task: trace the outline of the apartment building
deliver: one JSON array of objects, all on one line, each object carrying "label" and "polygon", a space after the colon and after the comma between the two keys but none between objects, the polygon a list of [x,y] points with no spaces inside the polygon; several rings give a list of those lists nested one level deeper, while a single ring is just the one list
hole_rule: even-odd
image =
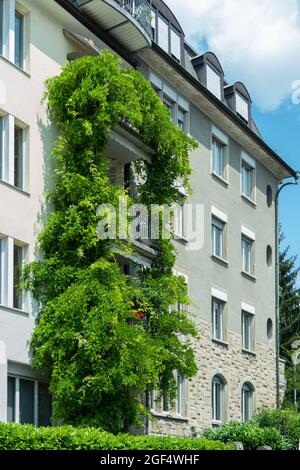
[{"label": "apartment building", "polygon": [[[20,292],[18,287],[22,264],[38,257],[36,238],[47,217],[45,195],[51,184],[50,174],[54,164],[50,156],[57,131],[48,123],[45,105],[41,103],[45,79],[58,73],[65,62],[88,54],[97,56],[104,47],[118,54],[126,66],[137,68],[149,81],[169,111],[174,123],[199,142],[199,148],[190,155],[193,172],[191,179],[192,193],[187,202],[203,207],[203,244],[195,250],[186,230],[186,213],[183,207],[175,243],[178,252],[176,273],[185,277],[192,303],[190,307],[202,337],[194,343],[199,371],[190,382],[177,372],[178,393],[174,408],[152,394],[150,406],[156,421],[149,423],[148,432],[187,435],[206,426],[217,425],[230,419],[248,420],[257,408],[265,406],[274,407],[276,403],[275,287],[275,197],[279,182],[297,174],[264,141],[252,118],[250,93],[241,82],[227,83],[222,66],[213,52],[200,55],[186,42],[184,32],[174,14],[162,0],[6,0],[0,1],[0,420],[40,425],[50,423],[51,399],[48,392],[47,380],[31,368],[28,343],[35,324],[38,308],[31,296]],[[112,160],[111,177],[118,184],[127,184],[132,162],[140,158],[151,159],[151,151],[125,129],[117,128],[111,134],[106,156]],[[124,270],[129,273],[134,262],[150,266],[156,251],[145,239],[139,245],[134,258],[122,261]],[[284,366],[281,362],[280,383],[284,388]]]}]

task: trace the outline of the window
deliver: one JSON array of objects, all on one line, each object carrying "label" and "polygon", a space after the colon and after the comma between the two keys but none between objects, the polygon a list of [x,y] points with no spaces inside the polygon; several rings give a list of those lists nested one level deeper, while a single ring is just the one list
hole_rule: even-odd
[{"label": "window", "polygon": [[24,44],[25,40],[25,18],[20,12],[16,10],[15,13],[15,50],[14,61],[15,65],[16,65],[21,68],[24,68],[25,50]]},{"label": "window", "polygon": [[0,55],[3,55],[4,41],[4,0],[0,0]]},{"label": "window", "polygon": [[267,264],[269,267],[272,266],[272,247],[269,245],[268,244],[266,251],[266,260]]},{"label": "window", "polygon": [[243,272],[248,274],[254,276],[255,272],[254,267],[254,240],[252,240],[244,235],[242,235],[242,268]]},{"label": "window", "polygon": [[253,415],[254,407],[253,400],[254,390],[251,384],[247,383],[245,383],[242,388],[242,398],[241,402],[242,414],[242,421],[245,422],[249,421],[252,417]]},{"label": "window", "polygon": [[177,115],[177,123],[179,128],[184,132],[186,132],[187,124],[186,126],[187,122],[186,115],[187,115],[186,111],[182,110],[183,109],[178,108]]},{"label": "window", "polygon": [[218,425],[222,424],[225,420],[225,381],[218,375],[213,378],[212,383],[212,418],[213,424],[218,424]]},{"label": "window", "polygon": [[177,394],[176,396],[175,411],[177,415],[184,416],[186,415],[186,380],[185,376],[177,372],[176,375]]},{"label": "window", "polygon": [[1,115],[0,117],[0,180],[3,180],[4,178],[4,119]]},{"label": "window", "polygon": [[155,42],[156,38],[156,12],[153,10],[151,10],[151,24],[152,40],[154,40]]},{"label": "window", "polygon": [[207,86],[208,90],[212,92],[217,98],[221,99],[221,79],[220,75],[213,70],[213,68],[208,65],[207,66]]},{"label": "window", "polygon": [[273,193],[272,188],[269,184],[267,187],[267,206],[270,208],[272,206],[273,200]]},{"label": "window", "polygon": [[254,193],[253,195],[254,189],[254,169],[248,165],[244,160],[242,163],[242,194],[248,198],[249,199],[253,200],[254,198]]},{"label": "window", "polygon": [[171,407],[170,395],[167,393],[163,393],[162,396],[154,389],[151,393],[150,402],[150,406],[152,411],[158,413],[171,414],[175,415],[186,416],[187,412],[187,382],[185,376],[175,371],[174,376],[176,383],[176,397],[175,401]]},{"label": "window", "polygon": [[220,300],[213,297],[212,302],[212,329],[213,339],[219,340],[221,341],[225,341],[226,337],[225,314],[226,302]]},{"label": "window", "polygon": [[179,34],[172,29],[171,30],[171,55],[176,61],[180,62],[181,56],[181,38],[180,34]]},{"label": "window", "polygon": [[32,424],[40,426],[46,426],[50,425],[51,412],[51,397],[46,383],[39,382],[35,380],[9,376],[7,386],[7,421],[23,424]]},{"label": "window", "polygon": [[163,96],[163,103],[167,109],[169,113],[172,120],[174,119],[174,102],[173,102],[165,96]]},{"label": "window", "polygon": [[267,337],[270,341],[273,337],[273,323],[272,319],[269,318],[267,321]]},{"label": "window", "polygon": [[0,239],[0,304],[3,304],[3,242],[1,238]]},{"label": "window", "polygon": [[20,286],[22,271],[23,262],[24,256],[24,248],[15,243],[14,242],[13,263],[13,307],[22,311],[23,307],[23,293]]},{"label": "window", "polygon": [[158,17],[158,44],[165,52],[169,53],[169,26],[159,15]]},{"label": "window", "polygon": [[212,255],[225,260],[226,259],[225,238],[225,231],[226,223],[214,216],[212,218]]},{"label": "window", "polygon": [[22,190],[24,187],[24,136],[25,130],[15,124],[15,133],[14,140],[15,138],[14,155],[14,185]]},{"label": "window", "polygon": [[213,172],[222,178],[225,179],[225,145],[223,144],[215,138],[213,138]]},{"label": "window", "polygon": [[244,350],[249,351],[253,351],[254,349],[254,337],[253,333],[254,325],[254,316],[253,314],[246,311],[242,311],[242,346]]},{"label": "window", "polygon": [[249,110],[248,103],[240,94],[236,93],[236,109],[238,116],[248,124],[249,120]]}]

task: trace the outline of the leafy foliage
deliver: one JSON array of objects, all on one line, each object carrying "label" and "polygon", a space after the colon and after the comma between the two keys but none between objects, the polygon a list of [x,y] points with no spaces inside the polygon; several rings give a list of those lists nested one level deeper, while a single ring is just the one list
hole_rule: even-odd
[{"label": "leafy foliage", "polygon": [[286,448],[289,449],[298,450],[299,446],[300,436],[300,414],[292,411],[284,410],[275,410],[265,409],[258,412],[254,418],[254,422],[259,426],[264,428],[269,427],[276,428],[284,438],[286,443]]},{"label": "leafy foliage", "polygon": [[274,427],[260,427],[256,424],[252,422],[243,423],[239,422],[231,422],[214,429],[206,429],[203,433],[203,437],[214,440],[219,440],[225,443],[234,442],[242,442],[245,450],[256,450],[262,446],[270,446],[274,450],[286,450],[286,444],[285,440],[278,430]]},{"label": "leafy foliage", "polygon": [[[155,389],[175,395],[174,370],[178,370],[188,378],[195,374],[196,368],[190,335],[196,336],[196,330],[187,312],[173,311],[171,315],[168,306],[189,303],[183,279],[172,275],[175,255],[172,243],[164,240],[159,243],[159,253],[152,267],[140,272],[133,278],[122,274],[110,240],[99,240],[96,229],[99,221],[97,210],[100,204],[111,204],[116,207],[120,196],[128,198],[128,204],[133,202],[123,187],[112,186],[108,176],[108,164],[104,154],[111,130],[118,125],[127,123],[131,130],[138,133],[143,142],[155,150],[151,166],[140,162],[136,171],[142,174],[146,166],[147,177],[138,188],[138,200],[143,203],[169,204],[181,198],[175,183],[179,179],[189,191],[189,153],[197,144],[172,123],[169,114],[147,81],[136,71],[120,67],[120,62],[114,54],[104,51],[98,58],[86,57],[67,64],[59,75],[47,81],[46,97],[52,118],[60,131],[53,153],[57,163],[55,187],[48,197],[53,209],[39,238],[42,260],[26,266],[24,276],[26,288],[31,289],[40,306],[38,322],[31,341],[34,366],[51,377],[50,387],[54,397],[54,420],[61,419],[64,423],[97,425],[114,432],[127,429],[133,424],[139,424],[139,417],[147,412],[141,397],[148,390]],[[136,308],[144,313],[145,321],[137,320],[133,326],[130,321]]]},{"label": "leafy foliage", "polygon": [[[294,375],[293,366],[291,359],[293,352],[292,345],[296,340],[300,340],[300,290],[296,284],[300,269],[296,264],[297,259],[296,256],[289,257],[289,246],[280,251],[280,333],[281,355],[286,361],[286,372],[287,384],[285,402],[285,406],[291,406],[293,402],[293,391],[295,386],[300,394],[300,383],[299,366],[296,375],[296,384]],[[281,229],[280,240],[281,245],[285,238]]]},{"label": "leafy foliage", "polygon": [[218,442],[203,439],[164,437],[136,436],[125,434],[114,435],[96,428],[87,427],[85,428],[77,428],[70,426],[53,427],[43,428],[37,428],[31,425],[5,424],[0,423],[0,451],[17,450],[95,450],[99,451],[104,450],[231,450],[231,446]]}]

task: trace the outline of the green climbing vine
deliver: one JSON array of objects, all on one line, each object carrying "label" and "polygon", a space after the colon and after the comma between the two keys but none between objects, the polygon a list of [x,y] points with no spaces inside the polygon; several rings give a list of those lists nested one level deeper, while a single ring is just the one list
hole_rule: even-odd
[{"label": "green climbing vine", "polygon": [[120,196],[128,198],[128,204],[132,203],[125,189],[111,184],[108,175],[108,164],[104,154],[111,130],[121,123],[127,122],[140,136],[143,142],[155,150],[151,165],[146,165],[147,177],[138,188],[137,200],[146,204],[169,204],[180,199],[180,195],[174,182],[179,179],[189,190],[189,152],[196,147],[195,141],[183,133],[171,122],[169,114],[152,88],[139,72],[121,67],[119,60],[112,52],[104,51],[98,58],[86,57],[66,64],[60,75],[48,80],[45,94],[51,118],[60,131],[53,154],[56,160],[55,185],[49,196],[52,209],[45,227],[38,238],[42,259],[26,266],[24,276],[26,288],[31,289],[39,307],[39,316],[31,342],[34,367],[50,376],[50,387],[53,394],[54,420],[61,420],[66,423],[96,425],[114,432],[128,429],[130,425],[139,423],[141,417],[147,413],[143,397],[146,391],[154,389],[175,397],[174,369],[190,377],[197,372],[190,338],[196,335],[196,330],[186,311],[170,310],[170,305],[189,304],[183,278],[175,277],[172,270],[175,260],[175,252],[171,241],[165,240],[159,242],[159,252],[151,268],[137,271],[136,276],[127,276],[121,272],[117,259],[109,240],[100,240],[97,235],[97,209],[100,204],[111,204],[117,207]]}]

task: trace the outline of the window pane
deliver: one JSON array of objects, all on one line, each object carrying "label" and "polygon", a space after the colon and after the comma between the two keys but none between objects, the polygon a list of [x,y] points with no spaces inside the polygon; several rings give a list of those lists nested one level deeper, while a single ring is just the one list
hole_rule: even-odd
[{"label": "window pane", "polygon": [[0,179],[4,180],[4,173],[3,175],[4,169],[4,147],[3,149],[4,141],[4,134],[3,136],[4,128],[4,121],[2,116],[0,116]]},{"label": "window pane", "polygon": [[252,349],[252,325],[253,317],[252,315],[245,312],[243,312],[242,317],[242,321],[243,329],[242,334],[243,332],[243,348],[249,351],[253,350]]},{"label": "window pane", "polygon": [[14,161],[14,185],[22,190],[24,186],[24,176],[23,172],[24,160],[24,151],[23,149],[24,131],[21,127],[15,126],[15,138]]},{"label": "window pane", "polygon": [[38,386],[38,425],[41,426],[47,426],[51,425],[51,419],[52,409],[51,400],[51,396],[49,392],[49,388],[48,384],[44,383],[39,383]]},{"label": "window pane", "polygon": [[21,68],[23,68],[24,56],[24,38],[23,40],[24,32],[24,16],[22,15],[17,11],[15,11],[15,64]]},{"label": "window pane", "polygon": [[177,116],[178,123],[178,127],[184,132],[186,131],[186,112],[185,112],[180,109],[178,109]]},{"label": "window pane", "polygon": [[3,29],[4,23],[4,1],[2,0],[0,0],[0,54],[4,54],[3,53],[4,36],[3,38],[4,31],[4,27]]},{"label": "window pane", "polygon": [[171,53],[179,62],[181,58],[181,36],[171,29]]},{"label": "window pane", "polygon": [[15,244],[14,247],[14,259],[13,261],[14,271],[13,300],[13,304],[14,308],[19,309],[21,310],[23,306],[23,297],[22,292],[20,288],[20,284],[22,271],[23,257],[23,248]]},{"label": "window pane", "polygon": [[214,172],[223,178],[224,178],[225,174],[225,164],[224,153],[225,149],[223,145],[215,139],[213,141],[213,172]]},{"label": "window pane", "polygon": [[214,299],[213,302],[213,335],[214,339],[217,339],[223,341],[225,337],[224,322],[224,310],[225,306],[224,302],[219,301]]},{"label": "window pane", "polygon": [[212,220],[212,251],[213,255],[218,257],[220,258],[224,258],[224,223],[214,218]]},{"label": "window pane", "polygon": [[212,382],[212,417],[213,421],[221,422],[223,421],[224,399],[224,385],[221,380],[217,377],[214,377],[214,378]]},{"label": "window pane", "polygon": [[253,274],[253,242],[247,239],[243,238],[242,239],[242,251],[243,267],[243,271],[249,274]]},{"label": "window pane", "polygon": [[174,103],[168,99],[168,98],[164,96],[163,99],[163,103],[167,109],[172,119],[173,119],[173,115]]},{"label": "window pane", "polygon": [[19,422],[22,424],[34,424],[34,382],[28,380],[20,379],[20,418]]},{"label": "window pane", "polygon": [[242,166],[242,191],[245,196],[251,199],[252,195],[252,175],[253,171],[252,169],[248,167],[243,163]]},{"label": "window pane", "polygon": [[0,304],[3,304],[2,286],[3,272],[3,256],[2,252],[3,248],[3,243],[1,237],[0,239]]},{"label": "window pane", "polygon": [[156,39],[156,14],[154,10],[151,10],[151,24],[152,38],[155,42]]},{"label": "window pane", "polygon": [[169,27],[167,23],[159,16],[158,17],[158,42],[159,46],[163,49],[168,53],[169,53]]},{"label": "window pane", "polygon": [[15,390],[16,386],[15,382],[16,382],[15,378],[11,377],[8,377],[7,392],[7,421],[10,422],[15,422]]},{"label": "window pane", "polygon": [[248,122],[249,119],[248,102],[237,93],[236,96],[236,108],[237,112],[244,120]]},{"label": "window pane", "polygon": [[208,90],[212,92],[215,96],[221,99],[221,78],[211,67],[207,65],[207,86]]}]

